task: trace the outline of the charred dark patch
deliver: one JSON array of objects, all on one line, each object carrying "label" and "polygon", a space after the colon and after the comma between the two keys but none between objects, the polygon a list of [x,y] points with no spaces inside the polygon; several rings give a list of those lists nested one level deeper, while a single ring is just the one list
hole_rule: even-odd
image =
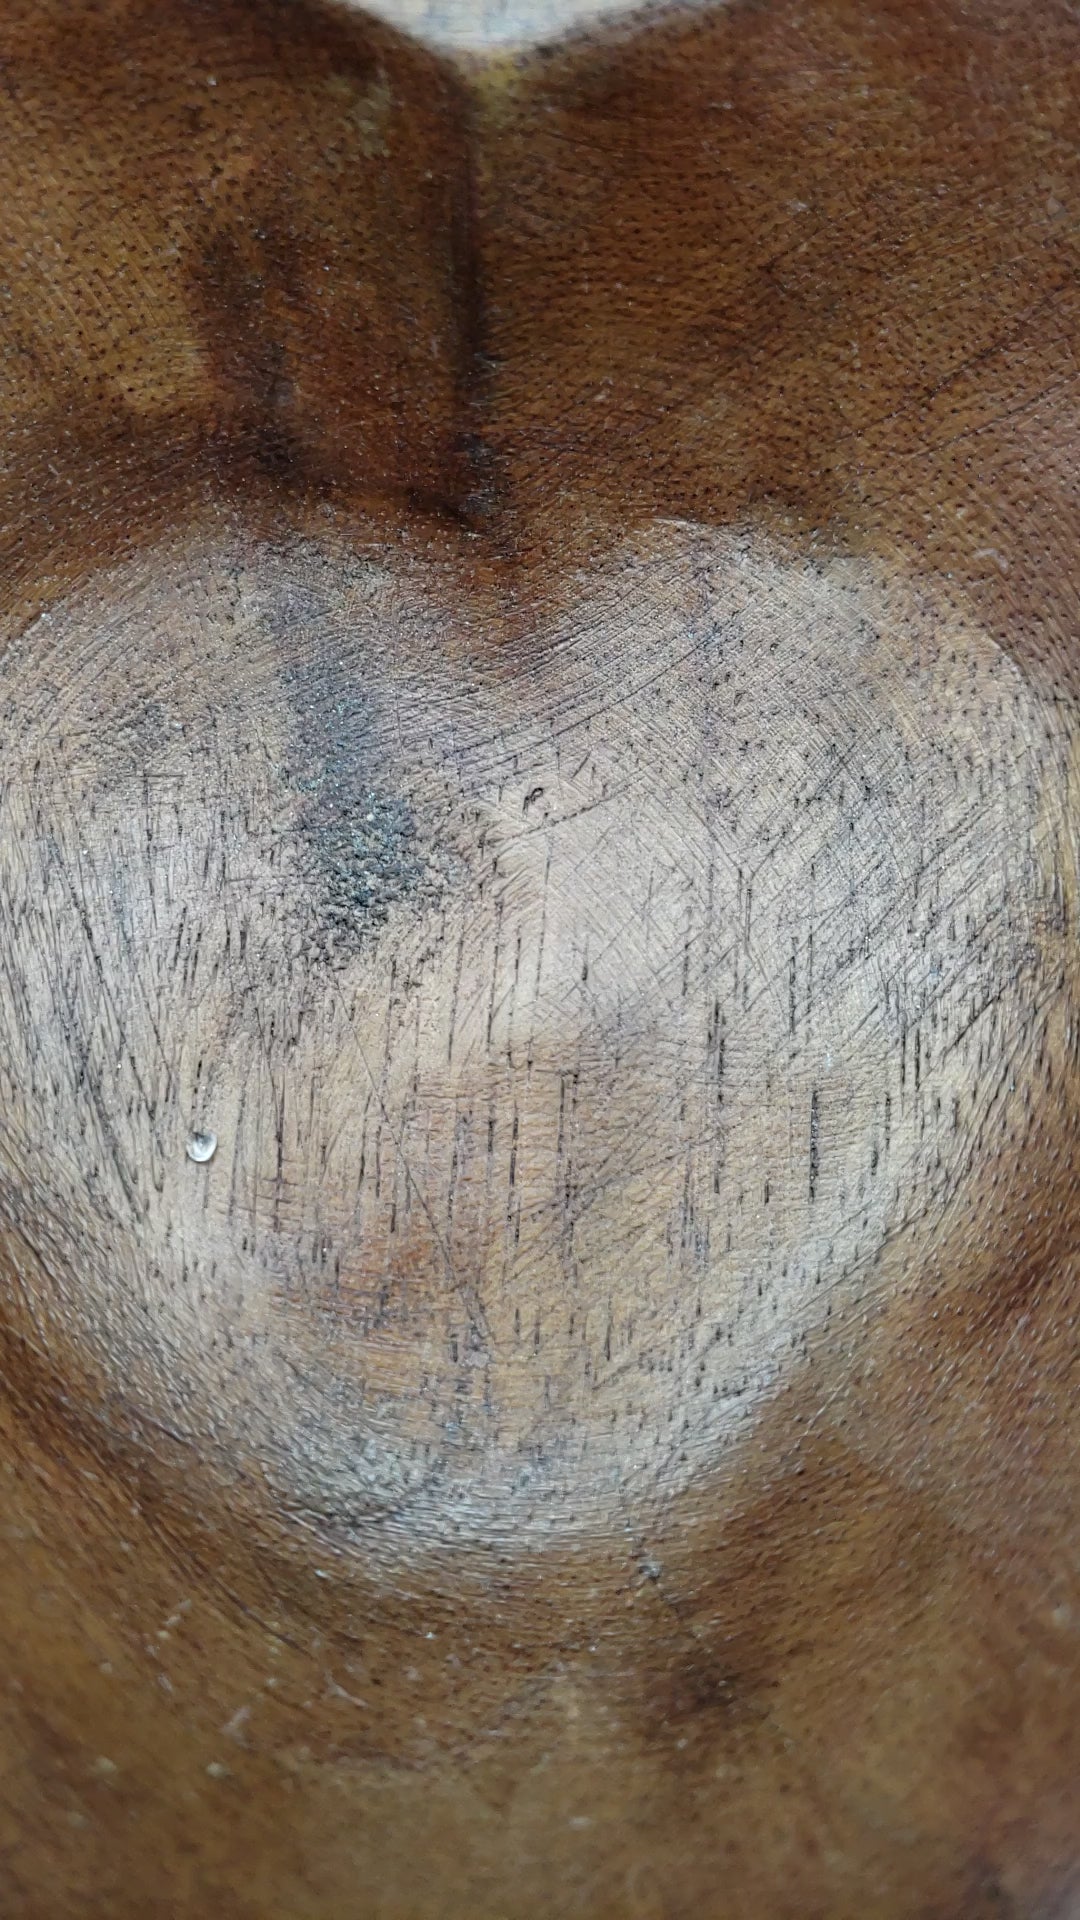
[{"label": "charred dark patch", "polygon": [[384,925],[395,903],[419,888],[427,867],[418,849],[414,817],[406,801],[370,788],[357,790],[345,806],[320,781],[312,809],[305,825],[323,871],[325,892],[323,918],[335,937],[349,940]]},{"label": "charred dark patch", "polygon": [[378,695],[367,691],[341,666],[324,660],[286,667],[282,676],[293,716],[294,754],[285,776],[293,790],[303,797],[298,821],[306,850],[321,941],[334,950],[351,950],[381,930],[398,903],[431,904],[444,884],[448,867],[421,828],[412,802],[389,775],[381,740],[384,724]]}]

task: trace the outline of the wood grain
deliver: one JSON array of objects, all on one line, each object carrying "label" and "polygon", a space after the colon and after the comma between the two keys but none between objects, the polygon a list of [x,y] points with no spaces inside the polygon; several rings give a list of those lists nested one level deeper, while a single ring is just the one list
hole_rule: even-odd
[{"label": "wood grain", "polygon": [[353,11],[268,0],[7,4],[0,20],[0,567],[0,1275],[0,1881],[5,1915],[331,1920],[1066,1919],[1080,1903],[1080,1490],[1077,1462],[1078,17],[1065,0],[769,0],[593,28],[556,47],[451,59]]}]

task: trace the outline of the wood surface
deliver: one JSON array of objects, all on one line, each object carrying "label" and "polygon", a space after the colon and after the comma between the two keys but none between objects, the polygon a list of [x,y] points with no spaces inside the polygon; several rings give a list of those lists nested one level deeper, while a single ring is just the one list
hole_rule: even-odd
[{"label": "wood surface", "polygon": [[1067,1920],[1080,1913],[1080,1406],[1078,1402],[1080,455],[1080,13],[1060,0],[758,0],[598,27],[530,52],[451,55],[312,0],[2,0],[0,68],[0,1910],[20,1920]]}]

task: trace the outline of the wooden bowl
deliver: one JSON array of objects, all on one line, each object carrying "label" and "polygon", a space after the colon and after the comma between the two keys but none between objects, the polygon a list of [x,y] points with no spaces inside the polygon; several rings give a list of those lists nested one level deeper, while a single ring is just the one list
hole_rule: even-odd
[{"label": "wooden bowl", "polygon": [[452,56],[315,0],[6,0],[0,36],[3,651],[0,660],[0,1409],[3,1914],[254,1920],[996,1920],[1080,1912],[1080,1472],[1078,1462],[1078,150],[1080,16],[1065,0],[752,0],[599,28],[536,51]]}]

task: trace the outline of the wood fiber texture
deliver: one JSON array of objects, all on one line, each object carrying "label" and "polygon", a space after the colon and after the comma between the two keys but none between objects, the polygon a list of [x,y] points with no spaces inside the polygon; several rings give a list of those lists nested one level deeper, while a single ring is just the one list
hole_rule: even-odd
[{"label": "wood fiber texture", "polygon": [[359,13],[297,0],[3,0],[0,47],[0,1902],[6,1920],[843,1920],[1065,1920],[1080,1910],[1080,1422],[1077,1379],[1080,417],[1080,17],[1064,0],[752,0],[603,27],[533,51],[450,59]]}]

